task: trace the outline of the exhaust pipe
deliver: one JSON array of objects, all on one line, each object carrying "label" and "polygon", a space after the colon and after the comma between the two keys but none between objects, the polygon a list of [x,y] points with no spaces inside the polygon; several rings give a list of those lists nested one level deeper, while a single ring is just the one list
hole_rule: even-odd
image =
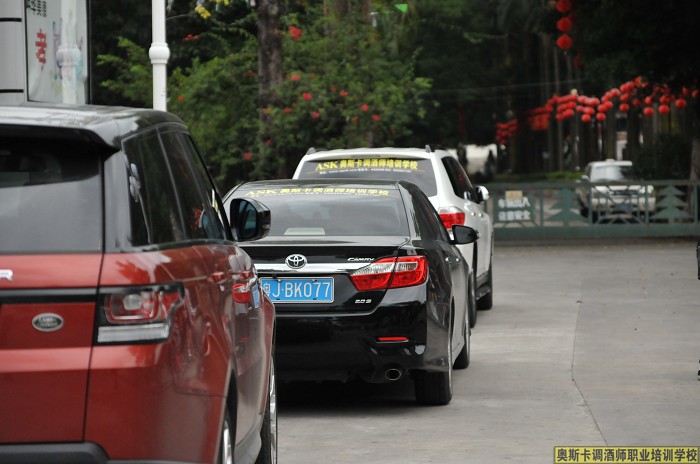
[{"label": "exhaust pipe", "polygon": [[395,368],[390,368],[385,371],[385,378],[390,381],[395,381],[399,380],[402,376],[403,375],[403,371],[399,369]]}]

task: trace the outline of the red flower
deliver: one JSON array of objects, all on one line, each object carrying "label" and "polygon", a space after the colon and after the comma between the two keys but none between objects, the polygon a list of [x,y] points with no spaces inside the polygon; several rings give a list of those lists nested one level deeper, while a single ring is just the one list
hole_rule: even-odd
[{"label": "red flower", "polygon": [[251,160],[252,158],[252,156],[250,152],[245,152],[244,151],[243,156],[246,160]]},{"label": "red flower", "polygon": [[272,146],[273,142],[272,139],[268,139],[263,143],[268,146]]},{"label": "red flower", "polygon": [[310,101],[312,98],[312,94],[307,92],[302,94],[302,98],[307,101]]},{"label": "red flower", "polygon": [[320,117],[320,113],[316,111],[315,111],[311,113],[311,117],[314,119],[316,119]]},{"label": "red flower", "polygon": [[372,120],[376,122],[380,120],[380,117],[376,114],[374,114],[371,116]]},{"label": "red flower", "polygon": [[295,81],[302,79],[300,75],[291,75],[290,78],[290,80]]},{"label": "red flower", "polygon": [[249,69],[245,74],[246,77],[252,77],[256,75],[252,69]]},{"label": "red flower", "polygon": [[364,112],[368,111],[369,107],[367,104],[363,104],[361,107],[361,110]]},{"label": "red flower", "polygon": [[331,90],[332,93],[336,93],[337,92],[337,88],[336,87],[332,87]]},{"label": "red flower", "polygon": [[287,114],[292,112],[291,108],[287,107],[286,106],[283,110],[284,113],[288,113]]},{"label": "red flower", "polygon": [[184,101],[185,98],[184,95],[180,95],[176,98],[181,102]]},{"label": "red flower", "polygon": [[301,38],[303,34],[302,30],[293,26],[289,26],[289,30],[290,36],[291,39],[296,40]]},{"label": "red flower", "polygon": [[347,97],[348,96],[348,92],[346,91],[341,91],[339,95],[343,97]]}]

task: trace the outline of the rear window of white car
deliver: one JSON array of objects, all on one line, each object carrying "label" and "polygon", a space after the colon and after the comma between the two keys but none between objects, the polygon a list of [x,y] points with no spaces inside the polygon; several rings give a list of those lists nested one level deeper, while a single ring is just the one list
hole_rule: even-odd
[{"label": "rear window of white car", "polygon": [[437,194],[436,180],[431,161],[427,159],[414,159],[375,157],[368,155],[367,157],[350,159],[346,158],[304,161],[299,175],[299,179],[317,179],[340,178],[347,179],[356,178],[394,180],[404,180],[414,183],[429,197]]}]

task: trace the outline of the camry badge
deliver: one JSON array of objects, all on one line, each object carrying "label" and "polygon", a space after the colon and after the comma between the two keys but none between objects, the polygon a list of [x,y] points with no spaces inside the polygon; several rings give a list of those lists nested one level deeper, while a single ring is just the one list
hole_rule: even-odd
[{"label": "camry badge", "polygon": [[304,267],[307,263],[307,258],[300,254],[292,254],[286,258],[285,262],[288,267],[292,269],[300,269]]},{"label": "camry badge", "polygon": [[0,280],[4,279],[11,282],[13,281],[13,271],[9,269],[0,269]]},{"label": "camry badge", "polygon": [[38,315],[33,318],[32,323],[33,327],[38,330],[44,332],[51,332],[59,330],[63,327],[64,321],[62,317],[56,314],[52,313],[43,313]]}]

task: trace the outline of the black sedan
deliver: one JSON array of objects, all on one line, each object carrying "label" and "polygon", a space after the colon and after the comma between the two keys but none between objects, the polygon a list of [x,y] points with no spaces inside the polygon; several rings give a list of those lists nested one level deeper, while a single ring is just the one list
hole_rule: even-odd
[{"label": "black sedan", "polygon": [[301,180],[262,181],[245,183],[231,190],[224,199],[226,207],[241,198],[256,200],[271,209],[271,230],[266,238],[242,246],[254,260],[262,286],[275,304],[277,321],[276,364],[278,378],[284,380],[346,380],[358,377],[373,383],[396,381],[407,374],[413,377],[417,402],[428,404],[448,404],[452,396],[452,370],[467,368],[470,355],[469,305],[475,305],[474,289],[463,290],[472,282],[469,265],[454,245],[473,242],[479,236],[475,230],[465,226],[453,226],[454,241],[450,237],[426,195],[414,184],[403,181],[328,179],[323,181]]}]

